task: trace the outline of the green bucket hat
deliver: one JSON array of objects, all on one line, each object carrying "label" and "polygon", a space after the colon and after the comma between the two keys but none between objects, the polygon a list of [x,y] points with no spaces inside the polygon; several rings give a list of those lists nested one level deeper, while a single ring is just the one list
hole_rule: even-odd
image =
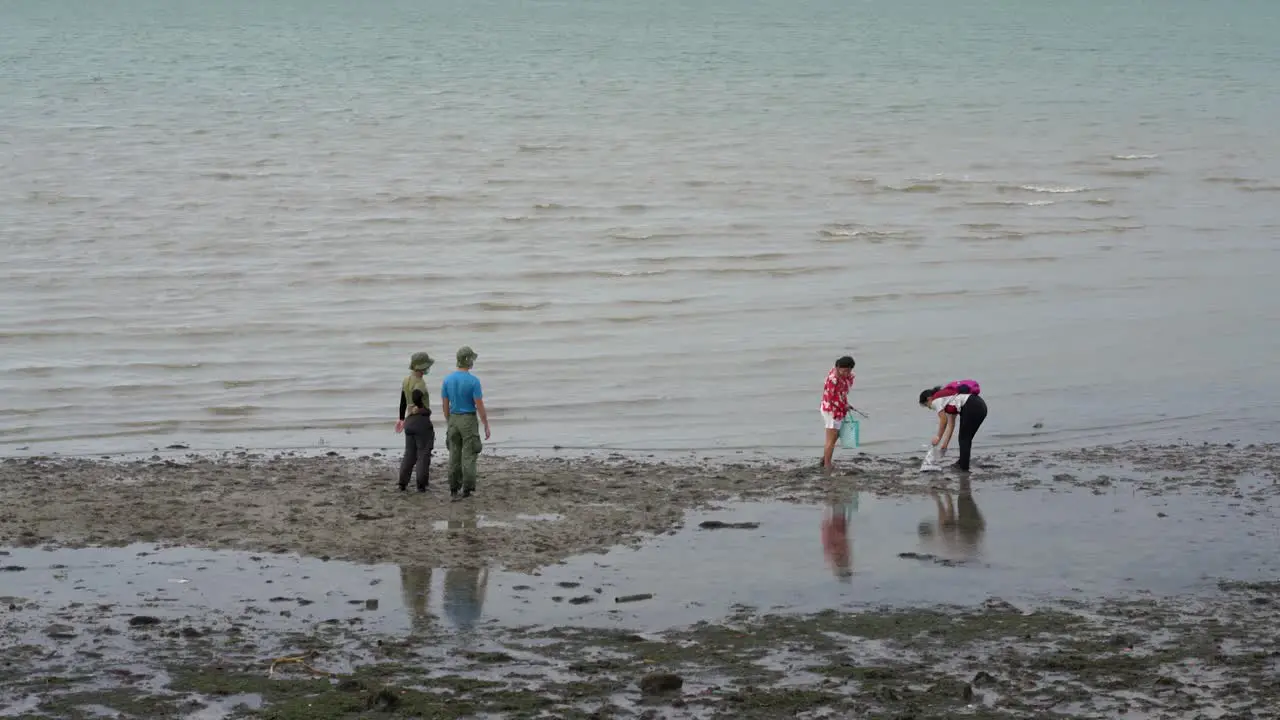
[{"label": "green bucket hat", "polygon": [[478,355],[470,346],[462,346],[457,352],[457,367],[462,368],[472,368]]},{"label": "green bucket hat", "polygon": [[435,362],[426,352],[416,352],[411,357],[410,369],[416,371],[421,371],[426,373]]}]

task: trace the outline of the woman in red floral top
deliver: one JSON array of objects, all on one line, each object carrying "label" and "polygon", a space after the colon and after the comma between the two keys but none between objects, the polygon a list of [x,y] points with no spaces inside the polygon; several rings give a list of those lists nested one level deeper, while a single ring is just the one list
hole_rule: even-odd
[{"label": "woman in red floral top", "polygon": [[849,356],[843,356],[836,361],[835,365],[826,378],[820,408],[824,423],[825,433],[825,441],[822,462],[823,468],[830,469],[833,465],[833,455],[841,426],[849,410],[848,393],[854,382],[854,374],[855,360]]}]

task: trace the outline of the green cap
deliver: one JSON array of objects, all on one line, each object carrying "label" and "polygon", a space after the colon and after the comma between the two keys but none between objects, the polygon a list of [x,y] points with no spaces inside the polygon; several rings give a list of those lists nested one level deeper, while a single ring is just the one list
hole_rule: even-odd
[{"label": "green cap", "polygon": [[470,346],[462,346],[457,352],[457,367],[462,368],[472,368],[478,355]]},{"label": "green cap", "polygon": [[413,354],[411,358],[410,369],[416,371],[427,372],[434,363],[434,360],[425,352],[418,352]]}]

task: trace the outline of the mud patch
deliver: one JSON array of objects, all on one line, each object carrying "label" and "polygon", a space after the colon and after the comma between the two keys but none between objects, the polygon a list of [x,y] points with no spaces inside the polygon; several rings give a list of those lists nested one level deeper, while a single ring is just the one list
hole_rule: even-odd
[{"label": "mud patch", "polygon": [[[809,615],[768,614],[746,609],[723,621],[653,634],[570,627],[486,632],[466,640],[427,633],[386,637],[355,626],[321,625],[310,633],[288,636],[243,626],[218,629],[196,644],[171,632],[177,621],[166,621],[156,633],[134,637],[131,652],[147,661],[122,674],[123,647],[96,657],[45,652],[18,654],[0,688],[6,707],[20,707],[27,717],[83,718],[117,712],[122,717],[243,717],[316,719],[504,716],[518,718],[662,717],[695,718],[866,717],[945,717],[1032,718],[1055,714],[1084,718],[1132,716],[1280,718],[1280,685],[1274,680],[1280,658],[1280,616],[1274,606],[1253,604],[1253,590],[1224,589],[1207,596],[1144,602],[1105,600],[1017,610],[994,599],[981,607],[820,613]],[[85,635],[93,629],[71,616]]]}]

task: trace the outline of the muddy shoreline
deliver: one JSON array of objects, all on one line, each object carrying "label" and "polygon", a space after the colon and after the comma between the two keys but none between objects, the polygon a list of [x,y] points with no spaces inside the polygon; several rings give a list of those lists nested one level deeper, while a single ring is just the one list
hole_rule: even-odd
[{"label": "muddy shoreline", "polygon": [[[813,463],[660,462],[642,458],[519,459],[483,457],[478,494],[464,502],[450,503],[437,458],[432,488],[426,494],[397,492],[393,478],[398,457],[235,453],[207,456],[191,455],[126,461],[40,458],[5,459],[0,466],[0,546],[118,546],[136,542],[302,554],[363,562],[424,563],[463,566],[493,565],[526,572],[573,555],[633,544],[678,527],[685,511],[728,499],[768,499],[809,503],[851,488],[886,496],[922,494],[937,486],[956,486],[955,473],[919,474],[919,458],[849,454],[836,474],[825,478]],[[975,488],[1104,487],[1131,485],[1135,492],[1236,494],[1238,479],[1280,478],[1280,445],[1187,445],[1159,446],[1137,444],[1060,452],[1007,453],[980,457],[971,478]],[[466,529],[468,543],[456,543],[451,529]]]},{"label": "muddy shoreline", "polygon": [[[687,510],[743,498],[809,504],[856,490],[882,496],[911,496],[958,485],[956,474],[919,474],[918,458],[860,457],[829,478],[811,464],[695,462],[677,464],[644,458],[485,459],[479,495],[455,504],[438,487],[424,495],[395,491],[392,458],[242,454],[126,460],[11,459],[0,462],[0,548],[0,572],[0,717],[327,720],[354,718],[820,718],[824,717],[937,718],[1280,718],[1280,583],[1273,577],[1208,580],[1208,590],[1157,597],[1143,592],[1037,601],[991,597],[979,605],[846,608],[813,613],[741,606],[691,625],[639,632],[624,621],[603,629],[569,622],[527,626],[481,622],[465,629],[416,620],[393,630],[381,624],[377,602],[336,590],[333,563],[309,558],[538,571],[571,555],[641,542],[685,523]],[[1269,518],[1280,494],[1280,447],[1129,445],[1064,452],[984,456],[971,477],[976,493],[1024,491],[1042,498],[1060,492],[1210,498],[1219,509],[1188,522],[1231,522],[1224,511]],[[184,565],[151,555],[132,563],[98,565],[82,554],[16,566],[41,548],[127,545],[136,541],[172,546],[302,554],[238,559],[221,569],[202,556]],[[510,588],[621,607],[612,590],[593,598],[596,577]],[[656,585],[640,604],[683,601]],[[946,567],[933,581],[946,582],[962,569]],[[6,576],[34,578],[5,585]]]},{"label": "muddy shoreline", "polygon": [[[979,607],[817,613],[813,615],[766,614],[747,607],[722,621],[656,634],[569,628],[529,628],[459,637],[420,631],[403,636],[381,636],[339,619],[320,623],[309,631],[271,634],[247,618],[216,616],[179,619],[113,615],[100,608],[62,608],[39,640],[8,644],[0,671],[0,705],[10,717],[74,719],[97,717],[316,720],[356,718],[715,718],[870,717],[935,719],[962,716],[989,718],[1222,718],[1236,720],[1280,718],[1280,583],[1224,583],[1210,596],[1153,600],[1103,600],[1021,608],[993,597]],[[35,601],[10,600],[2,623],[8,637],[32,637],[32,626],[48,621]]]}]

